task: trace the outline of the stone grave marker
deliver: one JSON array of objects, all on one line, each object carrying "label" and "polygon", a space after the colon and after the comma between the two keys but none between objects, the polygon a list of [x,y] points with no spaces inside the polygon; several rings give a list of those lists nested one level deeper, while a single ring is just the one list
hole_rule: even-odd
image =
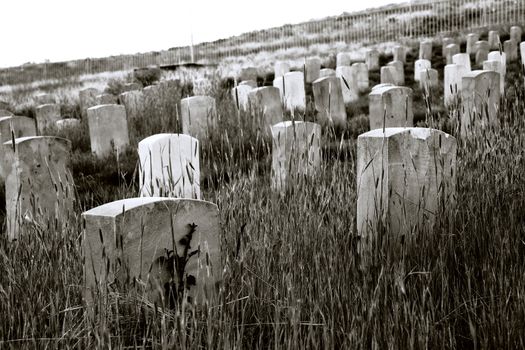
[{"label": "stone grave marker", "polygon": [[476,44],[476,65],[482,65],[485,60],[487,60],[488,54],[490,50],[490,46],[488,42],[486,41],[478,41]]},{"label": "stone grave marker", "polygon": [[500,39],[498,31],[491,30],[493,31],[489,31],[488,36],[488,40],[489,48],[493,50],[499,50],[500,43]]},{"label": "stone grave marker", "polygon": [[471,71],[471,68],[470,55],[462,53],[458,53],[460,54],[455,54],[452,58],[452,64],[462,65],[463,66],[469,71]]},{"label": "stone grave marker", "polygon": [[455,100],[459,96],[461,96],[462,86],[462,78],[470,71],[463,65],[452,64],[450,65],[446,65],[444,71],[444,100],[445,106],[450,106]]},{"label": "stone grave marker", "polygon": [[500,87],[500,92],[503,96],[504,95],[505,85],[505,76],[502,71],[502,67],[501,62],[500,60],[488,60],[483,63],[483,70],[492,71],[497,72],[499,75]]},{"label": "stone grave marker", "polygon": [[275,87],[266,86],[251,90],[248,95],[248,99],[252,115],[258,122],[258,124],[264,132],[269,132],[271,126],[282,121],[283,121],[283,109],[279,89]]},{"label": "stone grave marker", "polygon": [[35,120],[31,118],[23,116],[10,116],[6,117],[0,117],[0,144],[11,141],[13,136],[16,138],[31,136],[36,136],[37,133]]},{"label": "stone grave marker", "polygon": [[42,93],[35,95],[34,101],[36,106],[48,104],[55,104],[56,102],[54,96],[50,94],[45,93]]},{"label": "stone grave marker", "polygon": [[125,107],[127,117],[131,120],[134,119],[140,118],[143,111],[145,97],[142,90],[129,90],[131,91],[124,92],[119,95],[119,103]]},{"label": "stone grave marker", "polygon": [[194,137],[200,140],[206,139],[210,136],[211,131],[217,124],[217,118],[216,103],[214,97],[204,96],[193,96],[181,100],[181,106],[182,128],[183,133]]},{"label": "stone grave marker", "polygon": [[370,49],[366,51],[365,56],[365,63],[369,71],[376,70],[380,69],[379,64],[379,52],[374,49]]},{"label": "stone grave marker", "polygon": [[357,102],[359,99],[359,89],[357,79],[357,73],[353,67],[349,66],[340,66],[336,68],[336,76],[340,79],[343,98],[345,105]]},{"label": "stone grave marker", "polygon": [[431,68],[431,63],[429,60],[423,59],[418,59],[420,60],[416,60],[414,66],[414,81],[418,81],[420,80],[421,72],[422,70]]},{"label": "stone grave marker", "polygon": [[304,74],[301,72],[289,72],[282,77],[275,79],[273,83],[273,86],[278,88],[280,91],[282,99],[284,103],[285,108],[290,111],[298,110],[300,111],[304,111],[306,107],[306,99],[304,81]]},{"label": "stone grave marker", "polygon": [[512,26],[510,29],[510,40],[513,40],[516,44],[520,44],[522,39],[522,31],[521,27],[517,26]]},{"label": "stone grave marker", "polygon": [[36,107],[35,112],[36,122],[38,134],[41,135],[45,134],[46,129],[50,128],[55,126],[56,121],[60,120],[61,116],[60,105],[56,104],[47,104]]},{"label": "stone grave marker", "polygon": [[369,86],[369,75],[368,68],[366,64],[362,62],[357,62],[353,64],[352,63],[352,68],[355,70],[357,79],[358,87],[360,92],[364,92],[368,90]]},{"label": "stone grave marker", "polygon": [[101,105],[92,107],[87,110],[87,114],[90,138],[91,148],[92,152],[99,158],[106,157],[114,151],[121,153],[125,147],[129,146],[129,135],[125,107],[120,105],[110,104],[108,105]]},{"label": "stone grave marker", "polygon": [[78,119],[72,118],[66,118],[68,119],[63,119],[56,121],[56,126],[58,130],[68,130],[77,129],[80,127],[81,123],[82,122]]},{"label": "stone grave marker", "polygon": [[419,55],[419,59],[425,59],[429,61],[431,61],[432,57],[432,48],[433,44],[431,40],[425,40],[421,42],[420,41]]},{"label": "stone grave marker", "polygon": [[81,112],[82,117],[85,117],[87,114],[87,109],[89,108],[97,105],[96,96],[100,94],[100,93],[97,89],[93,88],[85,88],[87,89],[80,90],[79,93],[79,101]]},{"label": "stone grave marker", "polygon": [[447,46],[453,44],[455,44],[455,40],[454,39],[449,37],[446,37],[442,39],[442,56],[445,57],[446,57],[447,53]]},{"label": "stone grave marker", "polygon": [[317,119],[320,125],[332,125],[343,128],[346,126],[347,117],[342,92],[340,78],[333,76],[326,76],[328,77],[320,78],[312,84],[315,106],[317,113]]},{"label": "stone grave marker", "polygon": [[375,87],[369,95],[369,121],[371,130],[386,127],[409,127],[413,126],[413,92],[411,88],[388,85],[384,85],[381,87]]},{"label": "stone grave marker", "polygon": [[396,80],[396,74],[397,72],[395,67],[391,66],[382,66],[380,72],[380,83],[383,84],[388,84],[397,85]]},{"label": "stone grave marker", "polygon": [[[459,45],[455,44],[449,44],[446,48],[445,50],[446,64],[452,64],[453,62],[453,56],[457,54],[460,54],[460,49]],[[468,54],[465,55],[469,56]]]},{"label": "stone grave marker", "polygon": [[474,54],[475,55],[477,51],[477,47],[476,43],[479,41],[479,35],[476,33],[471,33],[467,35],[466,53],[470,55]]},{"label": "stone grave marker", "polygon": [[507,60],[506,59],[506,55],[504,52],[500,53],[499,51],[491,51],[487,56],[487,60],[499,60],[501,63],[501,71],[499,71],[503,74],[503,78],[505,77],[506,73],[506,64]]},{"label": "stone grave marker", "polygon": [[320,77],[321,61],[319,57],[308,57],[305,61],[305,67],[306,83],[312,83]]},{"label": "stone grave marker", "polygon": [[335,77],[336,75],[335,70],[330,68],[324,68],[320,70],[319,74],[319,78],[330,77]]},{"label": "stone grave marker", "polygon": [[403,63],[403,64],[406,63],[406,56],[407,52],[405,46],[395,45],[392,50],[393,56],[393,61],[399,61]]},{"label": "stone grave marker", "polygon": [[387,66],[393,67],[395,68],[395,72],[394,77],[395,84],[400,86],[405,84],[404,67],[404,65],[402,61],[393,61],[388,63],[387,62]]},{"label": "stone grave marker", "polygon": [[350,53],[345,52],[341,52],[337,54],[336,59],[336,67],[345,66],[350,66],[352,62],[351,61],[351,57]]},{"label": "stone grave marker", "polygon": [[257,81],[258,73],[257,69],[254,67],[244,67],[246,68],[242,68],[239,74],[238,79],[239,81],[243,81],[250,80]]},{"label": "stone grave marker", "polygon": [[118,97],[112,94],[104,93],[102,94],[100,94],[95,97],[95,101],[96,105],[111,104],[117,104],[118,102]]},{"label": "stone grave marker", "polygon": [[251,86],[247,85],[239,85],[233,88],[232,88],[231,92],[232,98],[235,104],[237,109],[244,111],[249,111],[248,96],[249,92],[254,89]]},{"label": "stone grave marker", "polygon": [[513,62],[518,60],[518,44],[513,40],[506,40],[504,43],[504,52],[506,56],[507,63]]},{"label": "stone grave marker", "polygon": [[276,78],[282,76],[290,71],[290,67],[289,63],[280,61],[282,62],[276,62],[274,66],[274,75]]},{"label": "stone grave marker", "polygon": [[439,84],[438,71],[435,69],[429,68],[427,69],[426,69],[421,72],[420,81],[420,88],[423,90],[428,94],[430,93],[431,89],[437,87]]}]

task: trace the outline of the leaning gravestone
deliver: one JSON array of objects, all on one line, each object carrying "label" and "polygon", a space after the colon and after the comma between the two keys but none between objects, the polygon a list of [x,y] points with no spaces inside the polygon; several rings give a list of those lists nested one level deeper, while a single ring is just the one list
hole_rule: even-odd
[{"label": "leaning gravestone", "polygon": [[147,298],[152,304],[163,305],[177,305],[181,297],[188,298],[188,302],[204,303],[213,298],[222,273],[220,253],[220,228],[218,207],[213,203],[191,199],[151,197],[125,199],[105,204],[83,213],[84,224],[82,250],[84,261],[84,285],[83,296],[88,315],[93,316],[96,305],[103,313],[107,308],[109,285],[125,287],[136,286],[135,292]]},{"label": "leaning gravestone", "polygon": [[336,73],[334,69],[328,68],[324,68],[320,70],[319,74],[319,78],[331,77],[335,77],[336,75]]},{"label": "leaning gravestone", "polygon": [[87,109],[89,108],[97,105],[96,96],[100,94],[100,93],[97,89],[93,88],[85,88],[87,89],[80,90],[79,93],[79,101],[81,112],[82,117],[85,117],[87,114]]},{"label": "leaning gravestone", "polygon": [[433,44],[431,40],[425,40],[420,43],[419,54],[419,59],[425,59],[431,61],[432,57],[432,48]]},{"label": "leaning gravestone", "polygon": [[320,78],[313,82],[312,86],[316,112],[317,110],[317,119],[321,125],[332,125],[343,128],[346,126],[347,117],[342,92],[340,78],[333,76],[327,76],[329,77]]},{"label": "leaning gravestone", "polygon": [[143,197],[171,197],[195,199],[200,199],[200,177],[199,154],[199,145],[198,140],[188,135],[180,134],[157,134],[146,138],[139,142],[138,147],[139,159],[140,163],[139,174],[140,195]]},{"label": "leaning gravestone", "polygon": [[449,106],[461,95],[462,87],[462,78],[470,71],[463,65],[452,64],[450,65],[446,65],[444,71],[444,100],[445,106]]},{"label": "leaning gravestone", "polygon": [[504,95],[505,81],[505,75],[503,74],[501,62],[500,60],[488,60],[483,63],[483,70],[492,71],[496,72],[499,74],[500,82],[500,91],[501,95]]},{"label": "leaning gravestone", "polygon": [[274,66],[274,77],[278,77],[282,76],[290,71],[290,65],[286,62],[276,62]]},{"label": "leaning gravestone", "polygon": [[[423,128],[388,128],[372,130],[359,136],[357,143],[357,229],[360,238],[360,250],[366,265],[369,259],[374,259],[372,249],[373,244],[382,242],[394,246],[400,245],[414,233],[429,234],[440,217],[452,215],[456,201],[456,176],[457,143],[455,138],[439,130]],[[389,237],[379,237],[380,232],[385,232]]]},{"label": "leaning gravestone", "polygon": [[357,73],[353,67],[349,66],[340,66],[336,68],[336,76],[340,79],[343,98],[345,105],[357,102],[359,99],[359,89],[357,79]]},{"label": "leaning gravestone", "polygon": [[56,121],[60,120],[61,116],[60,105],[56,104],[46,104],[44,105],[38,106],[35,110],[37,128],[39,135],[43,135],[47,129],[55,126]]},{"label": "leaning gravestone", "polygon": [[369,71],[376,70],[380,69],[379,64],[379,52],[374,49],[370,49],[372,50],[367,50],[365,54],[365,63]]},{"label": "leaning gravestone", "polygon": [[397,85],[396,80],[396,68],[392,66],[382,66],[380,72],[380,83],[383,84],[388,84]]},{"label": "leaning gravestone", "polygon": [[195,137],[197,140],[203,140],[208,139],[211,132],[217,123],[216,103],[214,97],[204,96],[192,96],[181,100],[182,133]]},{"label": "leaning gravestone", "polygon": [[282,193],[290,184],[295,183],[298,178],[305,176],[311,176],[318,172],[321,160],[320,149],[321,126],[315,123],[299,121],[284,121],[271,127],[273,140],[272,153],[272,188]]},{"label": "leaning gravestone", "polygon": [[387,64],[387,66],[393,67],[395,68],[395,72],[394,77],[395,84],[400,86],[405,84],[404,67],[404,65],[402,61],[392,61]]},{"label": "leaning gravestone", "polygon": [[496,31],[489,31],[488,38],[489,49],[495,50],[499,49],[500,44],[500,40],[499,33]]},{"label": "leaning gravestone", "polygon": [[123,149],[129,145],[129,138],[127,121],[125,107],[120,105],[111,104],[109,105],[103,105],[92,107],[87,110],[87,114],[92,152],[99,158],[106,157],[114,151],[121,153]]},{"label": "leaning gravestone", "polygon": [[369,86],[369,74],[367,64],[366,64],[362,62],[357,62],[352,64],[352,68],[355,70],[356,74],[359,91],[362,92],[368,90]]},{"label": "leaning gravestone", "polygon": [[374,87],[369,95],[369,121],[371,130],[386,127],[409,127],[413,126],[413,92],[411,88],[388,85],[384,85],[381,87]]},{"label": "leaning gravestone", "polygon": [[[455,44],[449,44],[445,49],[446,64],[452,64],[453,62],[453,56],[460,53],[460,49],[459,45]],[[468,53],[467,56],[469,56]]]},{"label": "leaning gravestone", "polygon": [[15,138],[14,143],[10,141],[4,143],[5,162],[3,166],[6,177],[5,184],[6,194],[7,228],[9,241],[18,238],[24,226],[34,226],[45,227],[57,225],[56,230],[62,230],[60,225],[68,223],[71,215],[73,215],[74,189],[72,177],[69,168],[71,145],[70,141],[58,137],[42,136]]},{"label": "leaning gravestone", "polygon": [[55,99],[53,95],[45,93],[41,93],[36,95],[35,96],[34,100],[36,106],[48,104],[55,104]]},{"label": "leaning gravestone", "polygon": [[414,81],[419,81],[421,74],[421,72],[422,70],[431,68],[431,63],[429,60],[423,59],[418,59],[420,60],[416,60],[414,66]]},{"label": "leaning gravestone", "polygon": [[345,66],[350,66],[351,64],[351,57],[350,53],[345,52],[341,52],[337,54],[336,59],[336,67]]},{"label": "leaning gravestone", "polygon": [[252,116],[258,121],[257,123],[264,132],[269,131],[271,126],[282,121],[283,121],[283,111],[279,89],[275,87],[266,86],[251,90],[248,95],[248,98]]},{"label": "leaning gravestone", "polygon": [[395,45],[392,50],[393,56],[393,61],[399,61],[403,63],[406,63],[406,54],[407,54],[405,46]]},{"label": "leaning gravestone", "polygon": [[467,35],[466,53],[470,55],[474,54],[475,55],[477,51],[477,46],[476,44],[479,40],[479,35],[475,33],[471,33]]},{"label": "leaning gravestone", "polygon": [[233,88],[232,88],[231,92],[232,98],[235,104],[237,109],[244,111],[246,111],[249,109],[248,100],[248,96],[249,92],[254,89],[251,86],[247,85],[239,85]]},{"label": "leaning gravestone", "polygon": [[477,127],[488,127],[486,126],[497,124],[498,120],[497,114],[499,109],[500,95],[500,78],[499,74],[493,71],[478,70],[467,73],[462,80],[462,95],[461,135],[465,136]]},{"label": "leaning gravestone", "polygon": [[510,40],[513,40],[516,44],[520,44],[521,42],[522,35],[522,31],[521,27],[517,26],[512,26],[510,29]]},{"label": "leaning gravestone", "polygon": [[306,83],[311,83],[319,78],[320,71],[321,67],[321,61],[319,57],[309,57],[305,59],[305,71],[304,73],[306,78]]},{"label": "leaning gravestone", "polygon": [[518,59],[518,44],[513,40],[506,40],[504,43],[504,52],[506,56],[507,62],[508,63],[519,60]]},{"label": "leaning gravestone", "polygon": [[273,86],[279,88],[283,102],[286,109],[290,111],[294,111],[297,110],[301,112],[305,110],[306,106],[306,99],[304,81],[304,76],[302,72],[289,72],[282,77],[278,78],[273,81]]},{"label": "leaning gravestone", "polygon": [[463,66],[469,71],[471,71],[471,68],[470,55],[462,53],[458,53],[460,54],[455,54],[452,58],[452,64],[462,65]]}]

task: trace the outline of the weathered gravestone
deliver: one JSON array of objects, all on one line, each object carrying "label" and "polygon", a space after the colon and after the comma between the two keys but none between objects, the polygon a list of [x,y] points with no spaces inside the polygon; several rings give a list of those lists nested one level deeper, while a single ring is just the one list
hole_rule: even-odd
[{"label": "weathered gravestone", "polygon": [[387,62],[387,66],[394,67],[395,69],[394,80],[396,85],[400,85],[400,86],[405,84],[404,67],[404,65],[402,61],[393,61],[388,63]]},{"label": "weathered gravestone", "polygon": [[61,138],[46,136],[31,136],[27,137],[15,138],[14,143],[10,141],[4,143],[4,162],[6,198],[6,209],[8,238],[12,240],[18,238],[24,226],[54,227],[58,230],[62,229],[61,225],[66,225],[73,214],[74,188],[72,177],[69,168],[71,146],[70,141]]},{"label": "weathered gravestone", "polygon": [[22,116],[12,116],[8,117],[0,117],[0,144],[2,145],[6,142],[11,141],[13,137],[16,138],[31,136],[36,136],[37,133],[35,120],[31,118]]},{"label": "weathered gravestone", "polygon": [[342,92],[340,79],[334,76],[327,76],[329,77],[320,78],[313,82],[312,86],[316,112],[317,110],[317,119],[320,125],[332,125],[344,128],[346,125],[347,117]]},{"label": "weathered gravestone", "polygon": [[347,105],[359,101],[359,89],[357,79],[357,72],[353,67],[349,66],[338,66],[336,69],[336,76],[340,79],[343,98],[344,103]]},{"label": "weathered gravestone", "polygon": [[445,57],[446,57],[447,47],[448,46],[452,44],[455,44],[455,40],[454,39],[449,37],[446,37],[442,39],[442,56]]},{"label": "weathered gravestone", "polygon": [[393,47],[392,51],[393,57],[393,61],[399,61],[403,63],[406,63],[406,57],[407,51],[405,47],[397,45]]},{"label": "weathered gravestone", "polygon": [[146,138],[139,142],[138,149],[140,165],[139,174],[140,195],[143,197],[174,197],[181,198],[200,199],[200,177],[199,154],[199,145],[198,140],[188,135],[180,134],[157,134]]},{"label": "weathered gravestone", "polygon": [[445,106],[449,106],[461,95],[462,87],[462,78],[470,71],[463,65],[452,64],[450,65],[446,65],[444,71],[444,100]]},{"label": "weathered gravestone", "polygon": [[48,104],[55,104],[55,99],[53,95],[45,93],[41,93],[36,95],[35,96],[34,100],[36,106]]},{"label": "weathered gravestone", "polygon": [[420,41],[419,54],[419,59],[425,59],[429,61],[431,61],[432,57],[432,48],[433,44],[431,40],[425,40],[421,42]]},{"label": "weathered gravestone", "polygon": [[276,62],[274,66],[274,76],[277,77],[283,76],[290,71],[290,65],[286,62]]},{"label": "weathered gravestone", "polygon": [[499,49],[500,45],[500,40],[499,33],[496,31],[489,31],[488,36],[488,41],[489,47],[490,49],[495,50]]},{"label": "weathered gravestone", "polygon": [[470,55],[462,53],[458,53],[460,54],[455,54],[452,58],[452,64],[462,65],[463,66],[469,71],[471,71],[471,68]]},{"label": "weathered gravestone", "polygon": [[362,62],[357,62],[352,64],[352,68],[355,70],[356,74],[359,91],[362,92],[366,91],[369,87],[369,74],[367,64],[366,64]]},{"label": "weathered gravestone", "polygon": [[266,86],[251,90],[248,95],[248,98],[252,116],[257,120],[257,123],[264,132],[270,132],[270,127],[275,124],[283,121],[283,111],[279,89],[275,87]]},{"label": "weathered gravestone", "polygon": [[100,94],[95,97],[95,101],[96,105],[111,104],[117,104],[118,102],[118,97],[112,94],[104,93],[102,94]]},{"label": "weathered gravestone", "polygon": [[212,129],[216,126],[217,122],[216,103],[214,97],[204,96],[192,96],[181,100],[182,129],[183,133],[194,137],[200,140],[208,139]]},{"label": "weathered gravestone", "polygon": [[335,70],[330,68],[324,68],[320,70],[319,74],[319,78],[331,77],[335,77],[336,75]]},{"label": "weathered gravestone", "polygon": [[519,48],[520,46],[520,50],[521,62],[522,66],[525,66],[525,42],[521,42]]},{"label": "weathered gravestone", "polygon": [[513,62],[518,60],[518,43],[517,43],[513,40],[506,40],[504,43],[504,52],[506,56],[507,63]]},{"label": "weathered gravestone", "polygon": [[487,60],[488,54],[490,50],[490,46],[488,42],[486,41],[478,41],[476,44],[476,59],[475,61],[478,66],[483,64],[484,61]]},{"label": "weathered gravestone", "polygon": [[466,136],[475,128],[497,124],[498,120],[497,114],[499,109],[500,95],[500,77],[498,73],[492,71],[476,70],[466,74],[462,80],[462,104],[461,127],[461,135]]},{"label": "weathered gravestone", "polygon": [[510,29],[510,40],[513,40],[516,44],[520,44],[521,42],[522,35],[522,31],[521,27],[517,26],[512,26]]},{"label": "weathered gravestone", "polygon": [[305,73],[304,71],[306,83],[311,83],[319,78],[320,71],[321,67],[321,61],[319,57],[309,57],[305,59]]},{"label": "weathered gravestone", "polygon": [[501,65],[501,72],[505,77],[506,73],[506,54],[503,52],[500,53],[499,51],[491,51],[487,56],[487,60],[496,60],[500,61]]},{"label": "weathered gravestone", "polygon": [[422,70],[431,68],[431,63],[429,60],[423,59],[418,59],[420,60],[416,60],[414,64],[414,81],[419,81],[421,74],[421,72]]},{"label": "weathered gravestone", "polygon": [[479,35],[476,33],[471,33],[467,35],[466,52],[466,53],[470,55],[474,54],[475,55],[477,51],[477,46],[476,44],[479,40]]},{"label": "weathered gravestone", "polygon": [[505,85],[505,75],[503,74],[501,62],[500,60],[488,60],[483,63],[483,70],[492,71],[493,71],[499,74],[500,88],[500,92],[503,96],[504,95]]},{"label": "weathered gravestone", "polygon": [[384,85],[380,87],[374,87],[369,95],[369,121],[371,130],[386,127],[409,127],[413,126],[413,92],[411,88],[388,85]]},{"label": "weathered gravestone", "polygon": [[[373,130],[360,135],[357,142],[357,228],[360,239],[361,256],[367,262],[373,258],[372,247],[377,244],[397,245],[409,239],[411,234],[424,233],[431,233],[435,223],[446,216],[452,215],[456,200],[456,169],[457,143],[455,138],[439,130],[423,128],[388,128]],[[383,231],[388,237],[378,237]]]},{"label": "weathered gravestone", "polygon": [[248,96],[249,92],[254,89],[251,86],[247,85],[239,85],[233,88],[232,88],[231,92],[232,98],[238,110],[247,111],[249,108],[248,100]]},{"label": "weathered gravestone", "polygon": [[274,125],[271,127],[273,140],[272,147],[272,188],[277,191],[283,192],[287,186],[293,183],[299,178],[305,176],[312,176],[319,170],[321,161],[320,148],[321,126],[315,123],[298,121],[286,121]]},{"label": "weathered gravestone", "polygon": [[97,89],[93,88],[85,88],[87,89],[80,90],[79,93],[79,101],[81,112],[82,117],[88,116],[87,115],[87,109],[89,108],[97,105],[96,96],[98,96],[100,93]]},{"label": "weathered gravestone", "polygon": [[4,109],[0,109],[0,117],[4,117],[13,116],[14,114],[8,110]]},{"label": "weathered gravestone", "polygon": [[124,92],[119,95],[119,103],[125,107],[127,117],[131,120],[134,119],[140,118],[144,107],[144,103],[145,97],[142,90],[129,90],[131,91]]},{"label": "weathered gravestone", "polygon": [[337,54],[336,59],[336,67],[345,66],[350,66],[352,62],[351,61],[351,57],[350,53],[345,52],[341,52]]},{"label": "weathered gravestone", "polygon": [[43,135],[46,129],[50,128],[55,126],[56,121],[60,120],[61,116],[60,105],[56,104],[47,104],[36,107],[35,112],[36,122],[37,128],[39,135]]},{"label": "weathered gravestone", "polygon": [[374,49],[370,49],[365,52],[365,63],[367,67],[367,69],[371,71],[373,70],[377,70],[380,68],[379,65],[379,52]]},{"label": "weathered gravestone", "polygon": [[[448,44],[445,50],[446,64],[452,64],[453,62],[453,56],[460,53],[460,49],[459,45],[455,44]],[[465,55],[469,56],[468,54]]]},{"label": "weathered gravestone", "polygon": [[383,84],[388,84],[397,85],[396,81],[396,77],[395,77],[397,72],[395,67],[391,66],[382,66],[380,72],[380,83]]},{"label": "weathered gravestone", "polygon": [[56,121],[56,126],[58,130],[70,130],[79,128],[82,122],[78,119],[72,118],[66,118],[68,119],[63,119]]},{"label": "weathered gravestone", "polygon": [[246,80],[248,81],[242,81],[238,83],[238,86],[242,86],[245,85],[249,86],[253,89],[257,88],[258,86],[256,81],[250,80]]},{"label": "weathered gravestone", "polygon": [[114,105],[103,105],[92,107],[87,110],[87,114],[89,129],[91,148],[92,151],[97,157],[102,158],[107,156],[114,152],[120,153],[123,149],[129,145],[129,137],[126,113],[124,106],[112,104]]},{"label": "weathered gravestone", "polygon": [[438,71],[435,69],[430,68],[426,69],[421,72],[420,81],[420,88],[426,92],[428,95],[430,92],[431,88],[437,87],[439,83],[438,75]]},{"label": "weathered gravestone", "polygon": [[144,297],[154,304],[174,307],[182,302],[183,297],[190,302],[204,303],[213,298],[222,273],[220,254],[220,228],[218,207],[213,203],[199,200],[161,197],[143,197],[119,200],[97,207],[82,214],[84,222],[82,249],[84,260],[84,284],[83,297],[88,315],[93,316],[97,309],[103,314],[107,308],[108,296],[112,286],[122,293],[128,291]]},{"label": "weathered gravestone", "polygon": [[240,72],[238,77],[238,81],[243,81],[250,80],[257,81],[258,73],[257,69],[254,67],[244,67],[246,68],[242,68]]},{"label": "weathered gravestone", "polygon": [[279,89],[281,94],[281,97],[284,103],[285,108],[290,111],[296,111],[294,110],[304,111],[306,107],[306,101],[304,81],[304,74],[301,72],[289,72],[282,77],[276,78],[273,82],[273,86]]}]

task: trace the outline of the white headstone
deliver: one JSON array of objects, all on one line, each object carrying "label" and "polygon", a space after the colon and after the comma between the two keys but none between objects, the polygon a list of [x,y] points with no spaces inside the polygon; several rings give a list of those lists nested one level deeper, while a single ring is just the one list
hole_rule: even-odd
[{"label": "white headstone", "polygon": [[214,97],[204,96],[192,96],[181,100],[181,106],[182,128],[183,133],[194,137],[200,140],[208,139],[212,129],[216,126],[217,121],[216,103]]},{"label": "white headstone", "polygon": [[345,52],[341,52],[337,54],[336,59],[336,67],[345,66],[350,66],[351,64],[351,57],[350,53]]},{"label": "white headstone", "polygon": [[[460,49],[459,45],[455,44],[449,44],[445,49],[446,64],[452,64],[453,62],[453,56],[460,53]],[[468,54],[465,55],[469,56]]]},{"label": "white headstone", "polygon": [[476,54],[477,50],[477,48],[476,44],[479,40],[479,35],[476,33],[471,33],[467,35],[466,53],[470,55],[472,54]]},{"label": "white headstone", "polygon": [[313,82],[312,86],[316,111],[319,124],[324,125],[328,124],[344,128],[346,125],[347,118],[346,111],[343,99],[341,83],[340,78],[333,76],[327,76],[329,77],[320,78]]},{"label": "white headstone", "polygon": [[377,70],[380,68],[379,65],[379,52],[374,49],[370,49],[366,51],[365,56],[365,63],[367,67],[367,69],[371,71],[373,70]]},{"label": "white headstone", "polygon": [[502,71],[502,67],[501,62],[500,60],[488,60],[483,63],[483,70],[493,71],[498,73],[499,74],[500,82],[500,92],[503,96],[504,95],[505,85],[505,76]]},{"label": "white headstone", "polygon": [[324,68],[320,70],[319,74],[319,78],[330,77],[335,77],[336,75],[335,70],[330,68]]},{"label": "white headstone", "polygon": [[431,61],[432,57],[432,48],[433,44],[431,40],[425,40],[421,42],[420,41],[419,54],[419,59],[425,59]]},{"label": "white headstone", "polygon": [[470,55],[462,53],[458,53],[460,54],[455,54],[452,58],[452,64],[462,65],[463,66],[469,71],[471,71],[471,68]]},{"label": "white headstone", "polygon": [[302,72],[289,72],[282,77],[275,79],[272,86],[279,88],[285,106],[287,110],[293,111],[295,110],[304,111],[306,107],[306,101],[304,81],[304,76]]},{"label": "white headstone", "polygon": [[416,60],[414,66],[414,81],[419,81],[420,77],[421,71],[425,69],[431,68],[431,63],[429,60],[423,59],[418,59],[420,60]]},{"label": "white headstone", "polygon": [[392,50],[393,56],[393,61],[399,61],[403,63],[406,63],[406,48],[403,46],[398,45],[394,46]]},{"label": "white headstone", "polygon": [[343,98],[345,104],[349,104],[357,102],[359,99],[359,89],[357,79],[357,72],[353,67],[349,66],[340,66],[336,68],[336,76],[340,78]]},{"label": "white headstone", "polygon": [[251,86],[247,85],[239,85],[235,87],[231,90],[231,92],[232,98],[237,108],[243,111],[247,111],[249,108],[248,100],[248,96],[249,92],[253,89]]},{"label": "white headstone", "polygon": [[450,65],[446,65],[444,71],[444,102],[447,107],[452,104],[458,96],[461,96],[462,86],[462,79],[464,75],[470,71],[465,66],[461,65],[452,64]]},{"label": "white headstone", "polygon": [[409,127],[413,126],[413,92],[411,88],[388,85],[384,85],[381,87],[375,87],[369,95],[369,121],[371,130],[386,127]]},{"label": "white headstone", "polygon": [[60,120],[61,118],[60,105],[56,104],[47,104],[36,107],[35,112],[38,134],[43,135],[47,129],[55,126],[56,121]]},{"label": "white headstone", "polygon": [[89,108],[97,105],[96,96],[100,94],[100,93],[97,89],[93,88],[85,88],[87,89],[80,90],[79,93],[79,101],[81,112],[82,117],[85,117],[87,114],[87,109]]},{"label": "white headstone", "polygon": [[518,60],[518,43],[517,43],[513,40],[506,40],[504,43],[504,52],[506,56],[507,62],[508,63],[513,62]]},{"label": "white headstone", "polygon": [[275,78],[282,76],[290,71],[290,67],[289,63],[285,62],[276,62],[274,66],[274,74]]},{"label": "white headstone", "polygon": [[394,79],[396,85],[400,85],[400,86],[405,84],[404,67],[404,65],[402,61],[392,61],[387,64],[387,66],[390,66],[395,68],[395,72]]}]

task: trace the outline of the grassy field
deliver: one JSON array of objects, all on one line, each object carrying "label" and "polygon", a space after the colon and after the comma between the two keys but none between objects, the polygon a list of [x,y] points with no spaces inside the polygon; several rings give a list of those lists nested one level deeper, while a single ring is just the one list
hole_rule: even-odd
[{"label": "grassy field", "polygon": [[[159,132],[181,132],[176,109],[180,98],[192,93],[191,84],[172,83],[168,98],[154,98],[145,105],[141,120],[129,120],[132,145],[121,157],[98,160],[90,154],[87,125],[84,120],[80,130],[64,135],[73,141],[72,169],[77,190],[77,216],[64,231],[37,227],[29,228],[18,242],[10,243],[0,235],[0,348],[154,348],[321,349],[525,348],[525,231],[525,92],[520,64],[508,64],[506,95],[502,100],[499,127],[475,132],[467,138],[458,140],[457,206],[451,222],[439,222],[431,234],[414,234],[398,251],[385,246],[379,248],[374,265],[362,268],[356,246],[359,240],[356,229],[356,136],[368,129],[366,92],[355,106],[350,107],[347,130],[324,130],[322,142],[323,167],[314,178],[300,179],[281,197],[270,191],[271,142],[260,131],[250,127],[250,116],[237,112],[228,90],[233,81],[214,80],[212,94],[217,100],[220,124],[209,140],[201,140],[201,186],[204,198],[219,205],[222,233],[223,284],[217,296],[204,307],[187,304],[176,310],[155,306],[139,296],[114,293],[104,313],[98,313],[93,321],[86,320],[81,298],[83,262],[80,249],[82,236],[80,212],[110,201],[138,195],[137,141]],[[414,88],[415,119],[419,125],[438,128],[456,136],[455,125],[459,109],[445,110],[442,106],[442,85],[425,97],[413,80],[414,50],[410,51],[405,69],[406,85]],[[63,97],[64,109],[71,117],[80,116],[77,101]],[[444,65],[440,46],[435,45],[433,66],[439,70],[442,82]],[[15,106],[18,113],[33,115],[29,102]],[[66,92],[86,82],[58,83]],[[370,72],[370,87],[379,82],[379,71]],[[305,120],[315,119],[311,99]],[[29,98],[20,91],[17,102]],[[381,66],[392,58],[381,56]],[[273,81],[270,76],[259,83]]]}]

